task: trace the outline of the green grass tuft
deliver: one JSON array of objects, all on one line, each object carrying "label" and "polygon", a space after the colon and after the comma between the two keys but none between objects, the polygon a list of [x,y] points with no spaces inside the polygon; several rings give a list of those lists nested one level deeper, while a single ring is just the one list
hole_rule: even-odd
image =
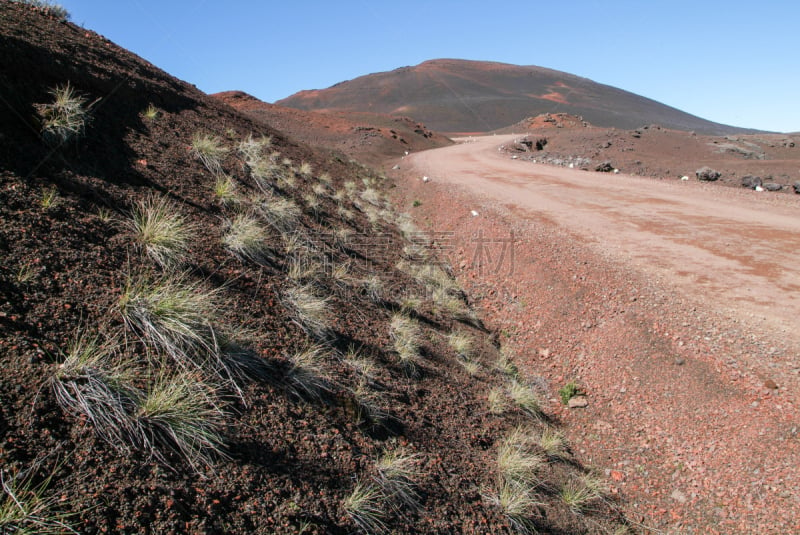
[{"label": "green grass tuft", "polygon": [[384,506],[385,497],[380,487],[373,483],[362,483],[358,482],[350,495],[343,501],[343,508],[345,512],[358,528],[369,534],[377,534],[389,532],[386,522],[389,513]]},{"label": "green grass tuft", "polygon": [[191,152],[194,157],[200,160],[211,173],[216,176],[222,174],[222,161],[229,149],[223,146],[221,140],[216,136],[209,134],[204,134],[196,133],[193,138],[191,148]]},{"label": "green grass tuft", "polygon": [[235,216],[233,220],[226,222],[222,240],[223,245],[235,256],[241,260],[253,262],[257,264],[264,265],[274,260],[274,254],[269,245],[269,235],[263,222],[252,213],[240,213]]},{"label": "green grass tuft", "polygon": [[136,204],[132,212],[129,224],[135,235],[136,241],[149,257],[164,269],[170,269],[181,265],[188,258],[189,244],[195,233],[194,228],[188,224],[175,205],[163,197],[158,197],[153,195]]},{"label": "green grass tuft", "polygon": [[62,535],[66,533],[75,534],[79,532],[70,525],[70,518],[75,515],[57,510],[58,496],[47,496],[53,475],[46,477],[36,485],[33,480],[32,470],[10,476],[3,469],[0,473],[0,487],[3,491],[0,495],[0,533],[4,534],[27,535]]},{"label": "green grass tuft", "polygon": [[68,81],[67,85],[59,86],[49,91],[53,98],[53,102],[48,104],[40,104],[36,106],[41,120],[41,131],[44,141],[53,146],[59,146],[71,140],[83,136],[89,117],[85,98],[77,94]]}]

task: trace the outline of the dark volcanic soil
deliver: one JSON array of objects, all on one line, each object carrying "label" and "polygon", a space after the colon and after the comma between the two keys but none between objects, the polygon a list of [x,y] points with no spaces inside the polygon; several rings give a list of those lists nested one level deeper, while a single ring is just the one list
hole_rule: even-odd
[{"label": "dark volcanic soil", "polygon": [[[412,499],[402,503],[386,489],[373,504],[392,533],[505,533],[511,520],[489,499],[498,480],[497,444],[515,425],[525,423],[538,433],[558,419],[526,414],[507,403],[503,414],[491,414],[486,406],[490,388],[503,392],[511,383],[496,368],[498,338],[482,329],[449,279],[419,276],[421,267],[437,265],[428,255],[432,245],[392,212],[380,193],[386,181],[365,168],[291,142],[282,133],[245,117],[93,33],[18,3],[0,2],[0,306],[0,464],[3,480],[43,485],[44,512],[84,533],[350,533],[357,531],[353,509],[346,506],[358,482],[373,485],[379,480],[376,461],[386,450],[410,453]],[[181,371],[156,342],[122,319],[138,276],[149,282],[171,278],[193,297],[212,290],[214,301],[195,327],[214,335],[214,346],[190,346],[192,356],[211,354],[221,359]],[[559,488],[587,472],[566,449],[539,468],[531,488],[538,503],[525,512],[539,531],[557,533],[609,532],[625,524],[612,494],[571,509],[559,498]],[[221,436],[223,452],[190,466],[165,430],[177,428],[167,416],[160,423],[138,398],[177,378],[204,394],[200,406],[215,417],[196,424]],[[167,200],[192,228],[187,257],[179,267],[154,264],[131,227],[131,210],[154,195]],[[52,89],[67,83],[88,102],[90,120],[82,136],[63,145],[45,143],[40,131],[40,105],[52,102]],[[255,240],[264,251],[258,262],[233,256],[222,242],[232,221],[239,214],[254,214],[264,235]],[[115,343],[108,356],[70,380],[61,364],[81,331]],[[415,373],[400,361],[389,322],[402,308],[420,325]],[[53,392],[57,380],[82,392],[98,382],[108,388],[107,405],[86,401],[96,412],[64,411]],[[265,157],[270,175],[256,180],[256,168],[244,164],[236,148],[249,134],[272,137]],[[151,448],[138,438],[113,440],[97,415],[118,405],[117,417],[143,423]],[[190,152],[196,134],[214,135],[223,148],[220,176],[213,176]],[[300,286],[324,298],[321,335],[288,296]],[[474,350],[460,357],[446,340],[453,331],[471,337]],[[292,358],[313,340],[319,339],[321,356],[310,362]],[[112,380],[103,374],[113,359],[124,359],[130,367]],[[216,185],[227,176],[235,188],[228,202]],[[247,363],[241,375],[217,376],[237,363]],[[355,349],[361,361],[344,358]],[[32,498],[23,488],[16,498]],[[7,484],[2,499],[11,500]],[[306,263],[319,271],[302,271]]]}]

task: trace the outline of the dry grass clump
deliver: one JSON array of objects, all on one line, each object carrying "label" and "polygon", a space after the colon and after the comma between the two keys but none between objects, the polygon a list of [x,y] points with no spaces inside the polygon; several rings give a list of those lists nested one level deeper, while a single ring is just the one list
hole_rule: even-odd
[{"label": "dry grass clump", "polygon": [[298,169],[298,173],[302,176],[307,178],[311,177],[313,172],[313,168],[311,164],[307,162],[302,162]]},{"label": "dry grass clump", "polygon": [[244,261],[249,261],[263,265],[273,260],[274,255],[269,246],[269,234],[262,221],[252,213],[239,213],[230,221],[226,222],[222,240],[223,245],[235,256]]},{"label": "dry grass clump", "polygon": [[508,350],[504,348],[501,350],[495,365],[496,369],[509,378],[519,378],[519,369],[513,361],[513,354]]},{"label": "dry grass clump", "polygon": [[50,16],[62,21],[70,21],[71,15],[67,9],[61,5],[48,0],[12,0],[12,1],[29,5],[41,10],[45,15]]},{"label": "dry grass clump", "polygon": [[564,504],[576,515],[580,515],[587,511],[591,506],[602,499],[603,495],[602,484],[599,479],[587,474],[579,477],[572,477],[565,482],[559,490],[558,494]]},{"label": "dry grass clump", "polygon": [[507,397],[504,391],[498,388],[492,388],[488,393],[487,397],[489,414],[499,415],[504,413],[507,407]]},{"label": "dry grass clump", "polygon": [[211,465],[214,457],[223,456],[223,439],[219,431],[225,423],[226,415],[219,405],[216,392],[219,388],[207,384],[194,373],[181,372],[177,374],[162,373],[155,377],[140,402],[136,415],[143,447],[162,463],[169,465],[165,451],[171,451],[179,455],[196,471]]},{"label": "dry grass clump", "polygon": [[85,417],[92,425],[99,436],[117,448],[125,451],[136,442],[137,431],[132,415],[139,393],[134,386],[135,372],[133,362],[115,357],[118,344],[112,340],[105,340],[99,335],[90,336],[81,332],[69,345],[64,362],[59,366],[51,381],[56,400],[65,412],[80,417]]},{"label": "dry grass clump", "polygon": [[538,472],[547,460],[541,455],[533,451],[530,447],[530,443],[525,436],[517,433],[513,433],[501,442],[498,448],[497,463],[499,474],[506,481],[519,483],[534,487],[538,482]]},{"label": "dry grass clump", "polygon": [[220,371],[218,335],[214,326],[218,309],[217,292],[204,289],[201,284],[190,281],[187,274],[166,275],[153,279],[146,277],[129,278],[118,302],[118,306],[126,326],[158,351],[172,358],[181,369]]},{"label": "dry grass clump", "polygon": [[548,427],[547,427],[542,430],[538,440],[538,445],[547,457],[551,460],[560,460],[568,457],[567,444],[565,437],[559,432]]},{"label": "dry grass clump", "polygon": [[387,450],[378,460],[376,466],[377,473],[375,480],[382,490],[384,495],[398,508],[406,506],[415,509],[419,507],[419,495],[416,489],[419,481],[423,476],[419,465],[420,459],[418,455],[410,454],[402,447],[398,447],[392,450]]},{"label": "dry grass clump", "polygon": [[286,291],[283,297],[284,304],[291,312],[293,321],[303,329],[309,337],[318,342],[328,341],[332,337],[329,303],[329,299],[317,295],[312,284],[307,284],[302,286],[295,286]]},{"label": "dry grass clump", "polygon": [[223,174],[216,177],[214,188],[214,195],[222,204],[228,206],[237,204],[238,198],[236,192],[236,185],[232,178],[228,175]]},{"label": "dry grass clump", "polygon": [[66,533],[75,534],[80,533],[70,525],[69,520],[75,513],[66,513],[58,510],[59,495],[47,496],[53,475],[46,477],[39,484],[34,484],[33,469],[11,475],[4,470],[0,471],[0,488],[2,492],[0,496],[0,533],[6,534],[31,535],[62,535]]},{"label": "dry grass clump", "polygon": [[142,113],[143,117],[153,122],[158,117],[160,113],[158,109],[154,104],[150,103],[146,109]]},{"label": "dry grass clump", "polygon": [[42,189],[41,194],[39,201],[41,208],[46,211],[51,209],[55,207],[60,201],[60,197],[57,188],[54,186]]},{"label": "dry grass clump", "polygon": [[515,404],[524,412],[534,417],[538,418],[542,415],[539,398],[532,388],[516,380],[512,380],[508,387],[509,395]]},{"label": "dry grass clump", "polygon": [[490,503],[502,510],[513,530],[518,533],[525,534],[537,533],[534,518],[538,513],[538,508],[543,504],[538,500],[530,487],[522,483],[501,479],[497,484],[497,489],[486,496]]},{"label": "dry grass clump", "polygon": [[196,133],[193,138],[191,146],[191,152],[194,157],[200,160],[209,171],[215,176],[222,174],[222,161],[229,149],[223,146],[221,140],[216,136],[209,134],[204,134]]},{"label": "dry grass clump", "polygon": [[271,196],[260,200],[257,205],[257,208],[266,222],[282,233],[289,233],[297,227],[302,212],[293,200],[279,196]]},{"label": "dry grass clump", "polygon": [[461,359],[470,360],[474,354],[473,347],[473,338],[466,334],[459,332],[454,332],[447,336],[448,344],[457,354]]},{"label": "dry grass clump", "polygon": [[386,523],[388,516],[388,512],[384,506],[385,497],[380,487],[374,483],[364,483],[358,482],[352,492],[345,499],[342,506],[348,516],[359,529],[368,534],[379,534],[389,532]]},{"label": "dry grass clump", "polygon": [[362,280],[362,287],[367,297],[372,301],[379,304],[383,299],[385,289],[385,285],[382,279],[377,275],[371,275]]},{"label": "dry grass clump", "polygon": [[53,146],[59,146],[73,139],[80,137],[84,134],[89,117],[85,98],[77,94],[69,82],[48,91],[53,98],[53,103],[41,104],[36,106],[40,119],[40,124],[42,136],[45,142]]},{"label": "dry grass clump", "polygon": [[136,241],[146,254],[163,269],[168,269],[181,265],[188,255],[190,241],[194,235],[194,229],[180,213],[177,207],[166,198],[152,195],[134,205],[128,225],[134,233]]},{"label": "dry grass clump", "polygon": [[393,315],[390,324],[390,334],[394,342],[394,349],[398,355],[400,363],[409,376],[413,376],[418,373],[418,369],[421,358],[420,349],[422,338],[422,333],[418,322],[406,315],[399,313]]},{"label": "dry grass clump", "polygon": [[294,256],[289,259],[289,268],[287,274],[288,278],[296,283],[308,282],[312,284],[318,281],[324,275],[324,266],[322,262],[313,255],[298,255]]}]

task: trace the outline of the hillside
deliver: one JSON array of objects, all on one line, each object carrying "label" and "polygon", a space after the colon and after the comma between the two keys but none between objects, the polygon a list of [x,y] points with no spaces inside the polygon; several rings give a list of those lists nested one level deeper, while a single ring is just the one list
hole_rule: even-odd
[{"label": "hillside", "polygon": [[329,111],[357,111],[409,116],[438,132],[451,133],[475,133],[492,131],[543,113],[566,113],[580,116],[596,126],[631,129],[654,123],[668,128],[714,135],[747,132],[745,129],[714,123],[638,95],[566,73],[535,66],[518,66],[499,63],[446,59],[426,61],[414,67],[403,67],[392,71],[367,75],[320,90],[305,90],[281,100],[275,104],[304,110]]},{"label": "hillside", "polygon": [[384,194],[393,183],[369,169],[296,142],[160,70],[95,33],[62,20],[49,11],[0,1],[0,326],[0,533],[499,533],[516,532],[589,533],[628,532],[616,498],[605,491],[602,479],[576,459],[546,407],[553,393],[537,383],[483,325],[469,299],[437,256],[448,244],[418,231],[410,216],[397,213]]},{"label": "hillside", "polygon": [[380,165],[390,158],[398,158],[406,153],[446,146],[453,142],[446,137],[431,130],[407,117],[394,117],[379,114],[350,112],[319,113],[294,109],[267,103],[240,91],[230,91],[212,95],[252,118],[265,123],[281,131],[292,138],[314,147],[320,147],[341,152],[367,165]]}]

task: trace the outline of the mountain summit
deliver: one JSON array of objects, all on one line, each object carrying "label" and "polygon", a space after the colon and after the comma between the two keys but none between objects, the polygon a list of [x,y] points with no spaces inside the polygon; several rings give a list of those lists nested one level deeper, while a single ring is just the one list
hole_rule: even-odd
[{"label": "mountain summit", "polygon": [[501,63],[438,58],[413,67],[403,67],[387,72],[371,74],[337,84],[327,89],[302,91],[276,103],[284,106],[305,110],[328,111],[365,111],[410,116],[437,131],[453,133],[486,132],[511,125],[525,118],[545,113],[562,112],[581,116],[595,125],[628,129],[654,123],[670,128],[708,134],[728,134],[747,130],[709,121],[638,95],[571,74],[536,66],[519,66]]}]

